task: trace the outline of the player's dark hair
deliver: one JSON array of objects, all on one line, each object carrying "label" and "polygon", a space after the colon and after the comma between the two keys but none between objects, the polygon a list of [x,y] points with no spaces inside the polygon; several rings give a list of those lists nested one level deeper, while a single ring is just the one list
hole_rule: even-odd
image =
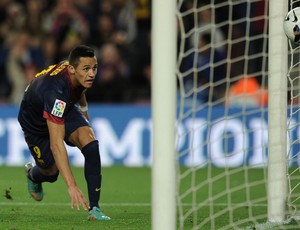
[{"label": "player's dark hair", "polygon": [[68,60],[69,60],[69,64],[75,67],[75,68],[77,67],[79,63],[79,59],[82,57],[94,57],[95,55],[94,51],[91,47],[84,45],[80,45],[71,50]]}]

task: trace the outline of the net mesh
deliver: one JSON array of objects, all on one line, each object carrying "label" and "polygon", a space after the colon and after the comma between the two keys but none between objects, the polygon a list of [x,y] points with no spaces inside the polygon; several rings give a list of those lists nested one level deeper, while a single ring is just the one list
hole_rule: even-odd
[{"label": "net mesh", "polygon": [[[177,129],[178,169],[178,197],[179,229],[239,229],[260,224],[267,220],[267,149],[268,136],[267,121],[268,85],[268,1],[256,0],[225,1],[221,0],[202,1],[191,0],[179,0],[177,10],[178,28],[178,61],[177,66],[178,88],[178,120]],[[297,92],[292,97],[300,97]],[[297,126],[293,123],[291,130]],[[299,188],[298,184],[292,186]]]},{"label": "net mesh", "polygon": [[[289,215],[298,220],[300,216],[299,210],[299,206],[300,183],[300,175],[298,166],[300,162],[299,147],[300,139],[299,124],[299,112],[300,80],[299,82],[300,76],[300,49],[299,45],[292,43],[289,39],[289,44],[288,48],[289,52],[289,67],[287,76],[288,78],[288,97],[289,101],[288,120],[288,154],[287,154],[289,170],[288,171],[288,180],[289,190],[288,201]],[[290,1],[289,10],[293,9],[300,6],[300,0],[293,0],[295,1]]]}]

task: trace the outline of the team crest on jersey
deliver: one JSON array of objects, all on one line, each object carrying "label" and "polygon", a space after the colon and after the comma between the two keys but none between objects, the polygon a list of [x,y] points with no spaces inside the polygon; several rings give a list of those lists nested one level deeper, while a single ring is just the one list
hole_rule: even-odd
[{"label": "team crest on jersey", "polygon": [[66,103],[65,102],[58,99],[56,99],[52,110],[51,113],[53,115],[61,118],[63,115],[66,105]]}]

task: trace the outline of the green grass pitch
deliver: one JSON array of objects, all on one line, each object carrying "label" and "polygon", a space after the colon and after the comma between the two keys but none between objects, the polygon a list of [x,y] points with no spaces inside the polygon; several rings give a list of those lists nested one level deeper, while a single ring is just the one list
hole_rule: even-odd
[{"label": "green grass pitch", "polygon": [[[0,230],[25,230],[62,229],[66,230],[93,229],[117,229],[144,230],[151,229],[151,171],[150,167],[134,168],[119,166],[103,167],[103,181],[101,197],[101,209],[113,219],[109,221],[87,221],[87,211],[82,210],[70,209],[70,201],[66,187],[61,177],[53,184],[47,183],[43,184],[45,194],[44,201],[36,202],[29,196],[23,167],[11,167],[1,166],[0,171]],[[266,221],[267,209],[265,193],[266,186],[262,179],[264,173],[262,169],[253,169],[248,171],[246,176],[244,172],[235,173],[234,169],[228,171],[230,178],[230,187],[237,188],[229,193],[224,192],[228,184],[222,176],[218,180],[218,174],[222,173],[225,169],[213,169],[210,174],[211,178],[217,178],[205,185],[209,171],[205,168],[198,171],[197,175],[190,175],[204,185],[197,188],[196,192],[182,200],[184,204],[182,208],[186,211],[190,209],[193,198],[200,206],[195,215],[191,214],[186,220],[184,229],[192,229],[200,223],[207,221],[200,229],[212,229],[209,219],[212,211],[220,213],[227,208],[226,204],[229,198],[232,203],[237,204],[236,209],[230,211],[234,213],[235,222],[249,218],[249,213],[253,217],[261,215],[261,219],[255,220],[259,223]],[[86,186],[82,168],[73,167],[73,172],[79,186],[86,195],[87,193]],[[219,216],[216,220],[213,229],[220,229],[228,224],[229,216],[225,214]],[[246,195],[255,201],[252,203],[244,204],[244,186],[238,187],[245,182],[245,178],[252,187]],[[181,182],[181,193],[191,187],[191,177]],[[294,222],[284,226],[284,229],[299,229],[299,223]],[[214,197],[213,202],[207,199],[209,193]],[[251,222],[246,222],[240,226],[251,226]],[[262,183],[252,184],[256,180],[262,180]],[[250,213],[248,205],[253,205]],[[278,226],[271,229],[282,229]],[[262,228],[249,228],[253,230]]]},{"label": "green grass pitch", "polygon": [[[65,229],[63,230],[76,229],[151,229],[151,205],[150,207],[151,191],[150,186],[151,172],[149,168],[103,167],[103,181],[101,197],[101,209],[113,219],[110,221],[87,221],[87,212],[83,210],[79,211],[70,208],[70,201],[66,187],[61,176],[58,181],[52,184],[48,183],[43,184],[45,195],[44,200],[40,202],[35,201],[29,196],[23,167],[0,167],[0,189],[1,193],[0,202],[0,229],[18,230],[35,229]],[[84,194],[87,194],[87,191],[82,168],[73,167],[72,169],[77,182]],[[10,191],[11,199],[6,199],[6,190]]]}]

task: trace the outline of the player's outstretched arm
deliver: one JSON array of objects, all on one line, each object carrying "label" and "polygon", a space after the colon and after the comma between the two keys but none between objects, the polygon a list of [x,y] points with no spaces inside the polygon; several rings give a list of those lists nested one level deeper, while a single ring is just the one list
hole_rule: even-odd
[{"label": "player's outstretched arm", "polygon": [[80,189],[78,187],[75,180],[69,164],[68,157],[64,141],[65,128],[64,125],[60,125],[47,120],[48,130],[49,128],[50,142],[50,147],[52,151],[56,164],[56,165],[60,172],[68,188],[68,192],[71,199],[71,207],[73,208],[75,204],[78,211],[80,207],[81,204],[84,210],[88,210],[89,206],[88,203]]}]

